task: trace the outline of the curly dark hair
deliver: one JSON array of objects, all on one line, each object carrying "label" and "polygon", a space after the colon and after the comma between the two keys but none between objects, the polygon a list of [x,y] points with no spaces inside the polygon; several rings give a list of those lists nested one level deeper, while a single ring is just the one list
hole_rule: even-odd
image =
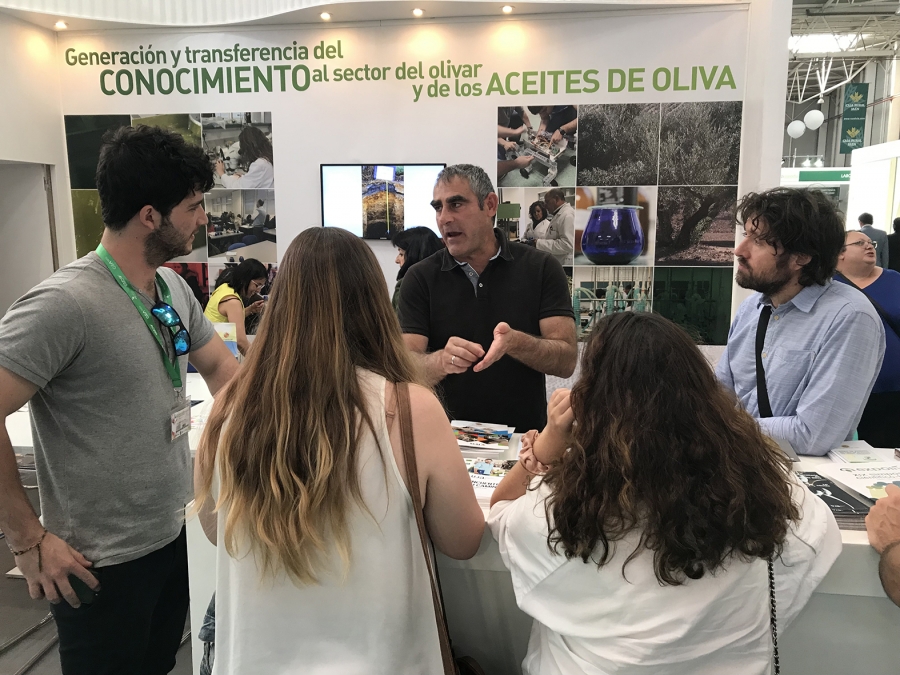
[{"label": "curly dark hair", "polygon": [[[539,200],[532,203],[529,208],[529,215],[534,225],[539,224],[537,223],[549,217],[549,213],[548,208],[543,200]],[[540,208],[543,216],[539,221],[535,214],[535,209]]]},{"label": "curly dark hair", "polygon": [[274,165],[272,143],[260,129],[249,125],[244,127],[240,133],[239,138],[240,148],[239,153],[240,159],[248,165],[260,158],[266,159],[269,163]]},{"label": "curly dark hair", "polygon": [[802,269],[798,280],[801,286],[823,285],[834,276],[839,255],[845,241],[845,231],[843,218],[832,199],[819,190],[780,187],[759,193],[750,193],[744,196],[737,207],[738,219],[745,224],[749,222],[760,228],[760,233],[764,240],[774,247],[777,254],[795,254],[808,255],[812,258]]},{"label": "curly dark hair", "polygon": [[551,551],[603,567],[615,554],[614,544],[636,530],[641,540],[623,564],[623,576],[628,563],[645,549],[653,552],[655,575],[661,585],[676,585],[722,568],[732,556],[747,560],[780,555],[790,521],[800,518],[788,482],[790,463],[774,442],[763,435],[756,421],[739,407],[733,394],[720,385],[702,354],[681,327],[656,314],[624,312],[608,316],[598,322],[583,353],[581,377],[570,394],[576,422],[573,447],[543,478],[552,491],[545,505]]},{"label": "curly dark hair", "polygon": [[102,140],[96,174],[96,184],[100,199],[102,216],[105,226],[114,231],[121,230],[143,207],[150,205],[164,217],[168,217],[174,207],[195,191],[208,192],[213,186],[213,172],[208,158],[202,149],[188,144],[181,135],[155,127],[141,125],[137,127],[123,127],[107,132]]}]

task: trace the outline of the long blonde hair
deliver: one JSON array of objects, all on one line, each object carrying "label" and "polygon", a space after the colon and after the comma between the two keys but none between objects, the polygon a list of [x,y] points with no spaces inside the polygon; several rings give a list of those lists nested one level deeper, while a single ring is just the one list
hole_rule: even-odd
[{"label": "long blonde hair", "polygon": [[354,502],[365,510],[358,480],[356,459],[361,438],[374,428],[358,378],[357,368],[367,369],[393,382],[421,382],[418,368],[405,346],[380,267],[368,245],[344,230],[312,227],[297,236],[286,251],[258,335],[239,373],[219,395],[197,451],[204,478],[196,497],[197,507],[210,497],[214,462],[218,469],[220,486],[216,509],[224,513],[224,542],[229,555],[238,556],[238,540],[249,542],[264,576],[285,571],[296,584],[316,584],[329,556],[336,550],[346,569],[351,554],[347,515]]}]

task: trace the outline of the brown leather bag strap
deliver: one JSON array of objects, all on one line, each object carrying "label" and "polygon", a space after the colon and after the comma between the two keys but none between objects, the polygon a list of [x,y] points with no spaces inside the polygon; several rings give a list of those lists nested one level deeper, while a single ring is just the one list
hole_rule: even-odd
[{"label": "brown leather bag strap", "polygon": [[436,582],[432,559],[429,550],[429,540],[424,521],[424,509],[419,484],[412,425],[412,421],[408,383],[398,383],[396,386],[398,402],[398,411],[403,453],[410,492],[412,499],[420,540],[430,579],[434,609],[444,671],[444,675],[458,675],[451,651],[448,628],[441,607],[441,598]]}]

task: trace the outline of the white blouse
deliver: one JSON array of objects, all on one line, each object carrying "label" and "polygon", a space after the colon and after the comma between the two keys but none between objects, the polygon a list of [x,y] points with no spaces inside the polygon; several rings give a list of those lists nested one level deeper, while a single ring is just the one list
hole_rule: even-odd
[{"label": "white blouse", "polygon": [[[429,577],[420,542],[411,499],[394,460],[385,419],[384,378],[361,370],[361,382],[377,435],[366,434],[358,450],[359,485],[368,513],[355,506],[348,515],[352,549],[350,569],[344,570],[336,553],[332,555],[318,585],[297,586],[282,573],[274,579],[263,579],[254,555],[245,553],[232,558],[223,546],[224,516],[218,513],[215,675],[419,675],[443,672]],[[219,490],[214,477],[213,495]]]},{"label": "white blouse", "polygon": [[[535,619],[523,668],[525,675],[719,675],[723,673],[768,674],[772,657],[767,568],[766,561],[730,561],[724,570],[677,586],[660,586],[654,574],[652,552],[643,551],[622,570],[623,563],[636,546],[640,535],[634,532],[616,544],[612,559],[603,567],[553,554],[548,547],[544,502],[551,492],[543,485],[514,501],[499,502],[491,509],[488,524],[499,546],[503,562],[510,569],[518,606]],[[840,532],[828,507],[799,483],[791,484],[795,502],[801,507],[802,519],[791,528],[781,559],[775,562],[777,611],[779,634],[796,617],[841,551]]]},{"label": "white blouse", "polygon": [[222,185],[227,188],[240,189],[274,189],[274,169],[272,163],[263,158],[258,158],[250,165],[247,173],[241,176],[233,175],[222,175],[220,178]]}]

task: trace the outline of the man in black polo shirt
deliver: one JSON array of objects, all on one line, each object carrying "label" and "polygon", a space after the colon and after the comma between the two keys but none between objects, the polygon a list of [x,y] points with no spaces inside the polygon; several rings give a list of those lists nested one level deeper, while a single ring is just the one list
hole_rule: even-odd
[{"label": "man in black polo shirt", "polygon": [[520,431],[543,428],[546,422],[545,373],[568,378],[574,371],[577,353],[573,310],[567,280],[560,263],[550,254],[516,243],[510,243],[493,225],[499,199],[488,176],[480,167],[462,164],[445,168],[437,178],[432,204],[446,248],[410,268],[401,287],[400,318],[406,344],[422,358],[430,383],[441,383],[443,401],[451,418],[515,426]]}]

